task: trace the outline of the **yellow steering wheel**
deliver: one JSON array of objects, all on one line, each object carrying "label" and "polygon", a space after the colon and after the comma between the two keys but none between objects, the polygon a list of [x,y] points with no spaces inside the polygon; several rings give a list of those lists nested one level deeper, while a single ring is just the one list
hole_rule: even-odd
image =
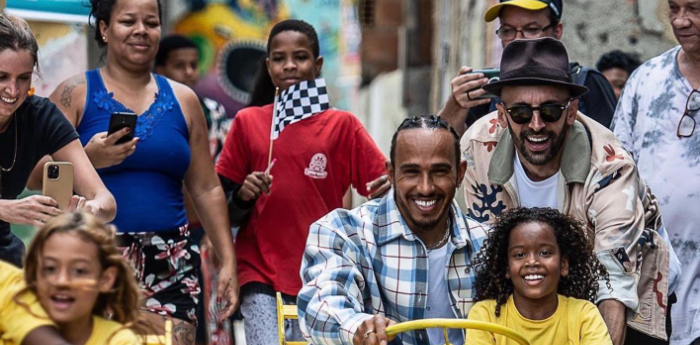
[{"label": "yellow steering wheel", "polygon": [[445,344],[450,345],[447,334],[447,328],[475,329],[503,335],[517,342],[522,345],[531,345],[522,335],[509,328],[491,323],[481,321],[461,319],[425,319],[423,320],[416,320],[404,322],[387,327],[386,332],[389,337],[403,332],[429,328],[443,328],[443,333],[445,337]]}]

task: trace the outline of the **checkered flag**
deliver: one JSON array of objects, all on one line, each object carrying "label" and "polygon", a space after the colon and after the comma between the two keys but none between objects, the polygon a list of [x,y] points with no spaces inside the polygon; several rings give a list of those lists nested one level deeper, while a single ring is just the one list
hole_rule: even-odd
[{"label": "checkered flag", "polygon": [[294,85],[282,92],[276,100],[276,112],[270,138],[272,140],[277,139],[284,128],[292,124],[329,109],[329,100],[325,81],[322,77],[318,79],[306,81]]}]

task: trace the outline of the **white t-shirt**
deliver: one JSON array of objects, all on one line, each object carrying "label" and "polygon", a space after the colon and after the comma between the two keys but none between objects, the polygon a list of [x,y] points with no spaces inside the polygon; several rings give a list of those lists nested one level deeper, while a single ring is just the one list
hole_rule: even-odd
[{"label": "white t-shirt", "polygon": [[[658,200],[665,228],[680,263],[671,255],[669,278],[670,290],[674,290],[679,301],[671,307],[673,330],[670,341],[671,345],[685,345],[700,337],[700,249],[700,138],[700,111],[690,111],[698,125],[690,138],[678,138],[677,128],[690,94],[693,89],[690,83],[680,72],[677,61],[680,45],[642,64],[629,78],[621,96],[613,120],[611,129],[635,159],[641,178],[648,184]],[[689,109],[699,109],[698,99],[694,98]],[[683,275],[679,274],[682,265]]]},{"label": "white t-shirt", "polygon": [[556,174],[542,181],[532,181],[525,172],[517,153],[514,156],[514,171],[516,179],[517,191],[521,207],[548,207],[558,209],[559,205],[557,195],[557,189],[559,178],[559,173]]},{"label": "white t-shirt", "polygon": [[[428,268],[429,279],[428,284],[428,291],[425,314],[425,318],[457,318],[451,306],[450,291],[447,283],[446,268],[449,259],[448,250],[454,249],[453,245],[449,240],[448,243],[442,247],[428,252],[429,259]],[[442,328],[431,328],[427,330],[430,344],[444,344],[445,340]],[[450,343],[459,345],[464,343],[463,332],[458,329],[448,329],[448,335]]]}]

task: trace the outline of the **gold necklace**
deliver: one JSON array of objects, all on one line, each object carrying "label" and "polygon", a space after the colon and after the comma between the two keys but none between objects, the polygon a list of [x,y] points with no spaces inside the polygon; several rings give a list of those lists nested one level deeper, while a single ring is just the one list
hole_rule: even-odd
[{"label": "gold necklace", "polygon": [[12,122],[14,119],[15,121],[14,125],[15,129],[15,141],[13,159],[10,167],[8,168],[4,168],[0,163],[0,198],[2,195],[2,176],[4,172],[9,172],[14,168],[16,161],[17,152],[18,144],[18,123],[16,122],[15,116],[16,112],[14,112],[10,121]]}]

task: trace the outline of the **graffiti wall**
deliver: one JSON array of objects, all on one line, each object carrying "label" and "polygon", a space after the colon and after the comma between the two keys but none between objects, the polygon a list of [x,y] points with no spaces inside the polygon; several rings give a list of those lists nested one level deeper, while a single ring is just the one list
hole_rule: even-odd
[{"label": "graffiti wall", "polygon": [[319,36],[321,54],[324,58],[323,76],[327,79],[333,107],[347,109],[355,94],[359,82],[360,66],[359,55],[360,35],[359,26],[357,22],[355,0],[237,0],[200,2],[193,0],[190,6],[201,8],[188,14],[174,26],[174,31],[190,37],[198,44],[201,54],[200,70],[203,75],[197,89],[198,94],[220,101],[231,115],[247,105],[259,66],[259,61],[264,58],[268,33],[274,24],[284,19],[293,18],[305,20],[315,27]]},{"label": "graffiti wall", "polygon": [[71,24],[34,21],[29,20],[28,23],[36,37],[39,45],[39,64],[38,73],[35,73],[32,83],[36,90],[37,95],[48,97],[60,82],[74,75],[84,72],[88,68],[86,26],[82,24]]}]

